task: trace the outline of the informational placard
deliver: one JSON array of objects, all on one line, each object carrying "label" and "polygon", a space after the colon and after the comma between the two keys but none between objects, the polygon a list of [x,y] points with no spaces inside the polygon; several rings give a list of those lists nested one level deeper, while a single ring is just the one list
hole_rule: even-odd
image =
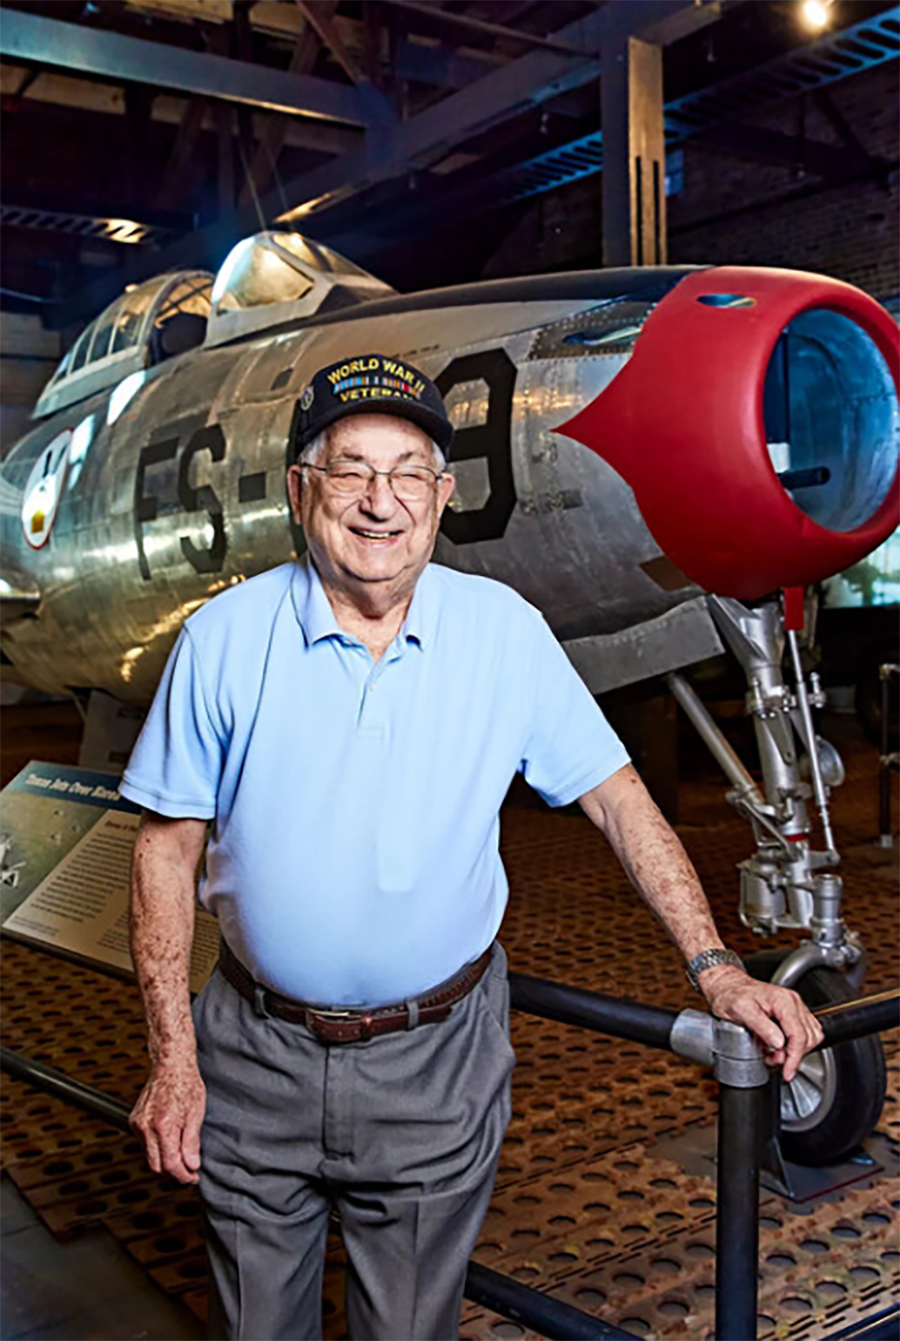
[{"label": "informational placard", "polygon": [[[133,973],[128,941],[128,911],[131,858],[139,822],[139,809],[118,794],[115,775],[31,761],[3,791],[0,815],[0,889],[3,932],[99,964]],[[201,908],[197,911],[190,980],[191,991],[199,991],[215,967],[219,949],[218,922]]]}]

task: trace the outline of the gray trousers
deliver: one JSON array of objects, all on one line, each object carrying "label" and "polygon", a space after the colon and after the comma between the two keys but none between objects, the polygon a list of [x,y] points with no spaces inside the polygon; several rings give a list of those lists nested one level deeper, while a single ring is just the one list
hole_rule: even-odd
[{"label": "gray trousers", "polygon": [[338,1207],[348,1259],[346,1312],[353,1341],[444,1341],[457,1337],[465,1271],[489,1202],[503,1136],[510,1114],[510,1078],[515,1059],[508,1035],[508,991],[505,952],[496,944],[490,968],[473,991],[453,1007],[448,1019],[357,1044],[321,1044],[303,1027],[260,1015],[216,972],[193,1006],[200,1068],[209,1094],[202,1135],[200,1189],[206,1213],[210,1267],[210,1336],[245,1341],[300,1341],[321,1337],[321,1291],[329,1210]]}]

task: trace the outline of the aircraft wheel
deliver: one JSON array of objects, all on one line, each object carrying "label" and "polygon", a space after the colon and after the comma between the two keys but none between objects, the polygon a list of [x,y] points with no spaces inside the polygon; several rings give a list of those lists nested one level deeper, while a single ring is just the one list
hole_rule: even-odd
[{"label": "aircraft wheel", "polygon": [[[781,1147],[786,1158],[800,1165],[818,1166],[836,1163],[850,1154],[876,1127],[883,1107],[886,1084],[883,1044],[875,1034],[825,1049],[804,1058],[794,1080],[781,1088]],[[855,995],[840,972],[826,968],[815,968],[808,971],[794,988],[808,1006],[815,1007],[850,1001]],[[748,972],[759,980],[769,980],[785,955],[780,952],[765,952],[748,957],[745,962]]]}]

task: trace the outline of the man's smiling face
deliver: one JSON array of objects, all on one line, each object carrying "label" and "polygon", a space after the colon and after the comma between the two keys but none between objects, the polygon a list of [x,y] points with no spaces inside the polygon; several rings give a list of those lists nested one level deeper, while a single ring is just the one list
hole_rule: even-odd
[{"label": "man's smiling face", "polygon": [[[378,475],[358,497],[339,496],[322,473],[293,465],[288,472],[288,485],[294,519],[301,524],[315,565],[325,583],[350,597],[370,584],[385,584],[398,594],[411,591],[433,552],[440,518],[453,489],[453,478],[444,474],[422,502],[397,500],[385,475]],[[323,466],[338,459],[364,462],[380,471],[413,464],[436,468],[431,443],[424,431],[403,418],[384,415],[360,414],[341,419],[328,430],[326,450],[316,464]]]}]

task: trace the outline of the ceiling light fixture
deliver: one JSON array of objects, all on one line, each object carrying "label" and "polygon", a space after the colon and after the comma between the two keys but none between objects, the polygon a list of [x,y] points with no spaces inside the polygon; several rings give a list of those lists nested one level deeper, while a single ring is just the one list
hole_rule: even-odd
[{"label": "ceiling light fixture", "polygon": [[808,30],[816,33],[824,31],[830,24],[832,17],[832,5],[831,0],[802,0],[800,8],[802,22]]}]

